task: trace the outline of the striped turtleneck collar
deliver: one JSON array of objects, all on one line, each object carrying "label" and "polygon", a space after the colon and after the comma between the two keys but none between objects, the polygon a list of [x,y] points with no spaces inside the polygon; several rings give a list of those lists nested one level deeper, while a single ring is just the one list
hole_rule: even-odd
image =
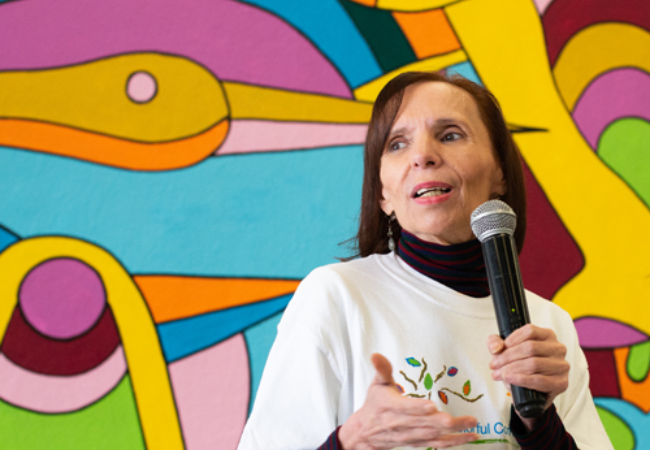
[{"label": "striped turtleneck collar", "polygon": [[484,297],[490,294],[481,245],[477,239],[468,242],[446,246],[427,242],[420,239],[402,229],[397,251],[400,257],[410,266],[419,272],[437,281],[454,290],[466,295],[474,297]]}]

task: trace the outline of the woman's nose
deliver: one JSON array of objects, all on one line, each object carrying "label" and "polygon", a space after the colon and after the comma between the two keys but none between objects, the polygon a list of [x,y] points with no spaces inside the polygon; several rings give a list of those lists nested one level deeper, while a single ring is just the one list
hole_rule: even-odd
[{"label": "woman's nose", "polygon": [[441,157],[436,141],[430,139],[417,143],[414,147],[412,154],[412,160],[411,162],[414,167],[422,168],[439,165],[441,161]]}]

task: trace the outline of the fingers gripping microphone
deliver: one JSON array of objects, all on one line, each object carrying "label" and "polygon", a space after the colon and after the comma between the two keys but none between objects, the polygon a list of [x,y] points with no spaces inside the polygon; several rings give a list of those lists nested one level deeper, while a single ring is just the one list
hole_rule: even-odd
[{"label": "fingers gripping microphone", "polygon": [[[517,329],[530,322],[528,309],[523,288],[517,254],[513,236],[516,225],[516,215],[509,205],[499,200],[491,200],[479,206],[471,215],[471,227],[475,235],[481,243],[486,267],[489,285],[493,301],[499,329],[500,336],[504,339]],[[528,418],[540,417],[543,413],[546,399],[543,393],[513,385],[511,389],[516,409],[521,416]]]}]

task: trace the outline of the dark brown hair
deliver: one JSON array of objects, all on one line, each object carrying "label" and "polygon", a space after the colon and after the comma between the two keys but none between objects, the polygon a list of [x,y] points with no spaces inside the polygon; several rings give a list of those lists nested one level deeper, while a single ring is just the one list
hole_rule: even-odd
[{"label": "dark brown hair", "polygon": [[[462,89],[473,97],[488,132],[506,183],[507,191],[501,199],[512,207],[517,216],[517,226],[514,237],[519,253],[522,251],[526,230],[526,197],[523,170],[518,149],[507,127],[497,100],[486,88],[458,75],[447,77],[437,72],[409,72],[398,75],[384,87],[375,101],[366,139],[364,155],[364,172],[361,209],[358,232],[356,238],[357,255],[362,257],[377,253],[389,253],[387,236],[389,221],[379,204],[382,199],[382,186],[380,178],[381,159],[390,132],[400,107],[405,89],[412,84],[423,82],[445,82]],[[399,239],[401,228],[396,219],[390,222],[395,240]]]}]

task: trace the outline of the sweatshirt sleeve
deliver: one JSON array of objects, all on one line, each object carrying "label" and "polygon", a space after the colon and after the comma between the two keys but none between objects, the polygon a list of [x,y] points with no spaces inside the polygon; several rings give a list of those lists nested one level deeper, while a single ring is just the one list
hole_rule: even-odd
[{"label": "sweatshirt sleeve", "polygon": [[529,432],[513,409],[511,413],[511,429],[522,450],[578,450],[574,439],[566,430],[558,414],[554,405],[546,410],[540,422],[539,426]]},{"label": "sweatshirt sleeve", "polygon": [[327,340],[319,336],[323,328],[336,330],[336,303],[321,276],[312,273],[300,285],[285,312],[278,327],[278,333],[267,361],[252,411],[243,433],[238,450],[285,450],[316,449],[323,444],[337,427],[338,404],[341,390],[340,369]]},{"label": "sweatshirt sleeve", "polygon": [[587,361],[579,344],[577,333],[570,317],[565,312],[568,332],[566,332],[564,341],[568,348],[567,359],[571,365],[568,390],[556,398],[554,402],[557,412],[558,420],[557,425],[562,425],[566,431],[575,441],[576,447],[582,450],[613,450],[613,447],[600,419],[589,387],[589,374]]}]

